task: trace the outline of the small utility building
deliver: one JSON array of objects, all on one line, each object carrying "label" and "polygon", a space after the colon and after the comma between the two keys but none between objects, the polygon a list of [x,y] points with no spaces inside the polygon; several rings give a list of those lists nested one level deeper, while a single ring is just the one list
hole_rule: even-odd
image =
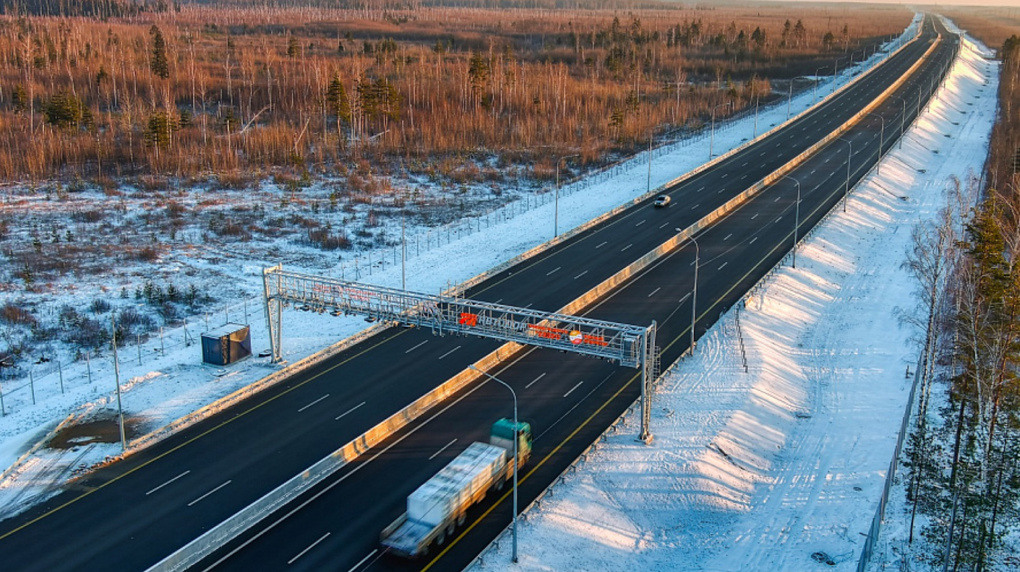
[{"label": "small utility building", "polygon": [[251,355],[251,346],[249,325],[228,323],[201,335],[202,342],[203,362],[220,366],[227,365],[241,360]]}]

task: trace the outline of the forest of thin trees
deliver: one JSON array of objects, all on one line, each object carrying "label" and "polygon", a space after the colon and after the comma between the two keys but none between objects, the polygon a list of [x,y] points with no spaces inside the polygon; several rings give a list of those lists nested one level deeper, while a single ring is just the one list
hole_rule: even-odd
[{"label": "forest of thin trees", "polygon": [[[931,548],[918,551],[932,570],[1014,570],[1020,567],[1020,559],[1004,541],[1020,527],[1020,362],[1020,180],[1018,176],[1017,135],[1020,131],[1020,118],[1015,109],[1020,102],[1020,38],[1014,35],[1005,41],[999,53],[1002,60],[999,88],[999,111],[991,142],[987,173],[967,182],[950,181],[950,205],[937,220],[914,229],[914,248],[909,257],[909,267],[917,280],[922,319],[912,320],[921,334],[923,352],[919,414],[906,451],[909,470],[910,542],[922,539]],[[946,399],[934,399],[937,388],[945,387]]]},{"label": "forest of thin trees", "polygon": [[771,98],[774,81],[834,72],[903,29],[911,14],[899,8],[875,8],[887,17],[863,16],[846,9],[797,8],[667,8],[638,12],[575,9],[557,11],[430,7],[388,10],[308,6],[292,8],[234,5],[179,4],[101,20],[80,17],[0,16],[0,179],[6,181],[43,180],[56,177],[113,180],[122,175],[152,174],[181,177],[228,177],[232,181],[264,177],[274,169],[343,176],[353,162],[369,161],[376,173],[397,172],[438,177],[477,176],[479,164],[522,165],[539,176],[553,172],[557,156],[579,155],[577,162],[599,163],[685,129],[699,128],[715,111],[721,116]]}]

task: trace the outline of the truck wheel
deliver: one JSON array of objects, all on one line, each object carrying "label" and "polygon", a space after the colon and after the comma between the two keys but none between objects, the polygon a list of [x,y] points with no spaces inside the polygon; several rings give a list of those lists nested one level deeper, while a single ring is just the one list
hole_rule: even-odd
[{"label": "truck wheel", "polygon": [[461,526],[465,523],[466,519],[466,513],[462,513],[458,516],[457,521],[457,526]]},{"label": "truck wheel", "polygon": [[496,489],[500,491],[504,488],[505,484],[505,482],[503,479],[499,479],[496,484]]},{"label": "truck wheel", "polygon": [[444,544],[446,537],[446,533],[445,529],[444,529],[439,532],[439,533],[437,537],[436,542],[440,546]]}]

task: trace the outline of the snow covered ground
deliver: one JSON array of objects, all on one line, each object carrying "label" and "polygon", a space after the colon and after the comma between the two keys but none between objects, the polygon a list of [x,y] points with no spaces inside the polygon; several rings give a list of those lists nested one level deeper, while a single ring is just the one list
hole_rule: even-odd
[{"label": "snow covered ground", "polygon": [[[250,323],[255,351],[269,346],[259,296],[262,267],[280,263],[281,259],[253,260],[224,253],[218,267],[210,263],[209,272],[234,276],[231,286],[246,291],[251,298],[188,326],[155,334],[139,347],[130,346],[120,351],[119,362],[123,406],[130,425],[129,441],[169,423],[245,387],[278,369],[257,357],[223,369],[202,366],[199,345],[185,345],[184,340],[228,321]],[[36,448],[53,428],[65,420],[109,420],[116,407],[113,361],[108,357],[63,365],[62,372],[34,378],[34,391],[23,381],[3,384],[4,416],[0,418],[0,467],[7,468],[0,482],[0,519],[52,495],[56,487],[72,475],[121,454],[120,443],[90,442],[84,436],[71,449]],[[509,206],[515,217],[491,216],[475,220],[476,232],[452,234],[440,230],[408,229],[409,236],[430,237],[431,247],[419,249],[417,241],[408,243],[407,288],[434,293],[478,274],[553,237],[554,205],[547,193],[538,206],[533,196],[527,209],[520,203]],[[648,191],[648,156],[643,154],[607,173],[578,182],[561,192],[559,203],[559,230],[571,229]],[[356,317],[338,318],[290,309],[283,312],[284,358],[293,363],[364,329],[366,324]],[[677,142],[654,150],[651,172],[651,187],[662,185],[708,159],[705,136],[696,140]],[[753,115],[732,123],[716,125],[713,148],[718,155],[785,121],[789,112],[785,101],[771,108],[762,108],[755,124]],[[391,248],[370,254],[362,252],[358,280],[392,287],[401,285],[400,262],[394,263]],[[794,116],[814,104],[814,89],[794,97],[790,108]],[[881,52],[840,76],[838,85],[884,57]],[[63,297],[67,303],[81,307],[89,300],[71,286]],[[356,278],[349,262],[323,272],[349,279]],[[305,271],[300,260],[289,261],[286,251],[280,256],[286,268]],[[830,78],[821,79],[817,96],[831,92]],[[1,293],[0,304],[10,295]]]},{"label": "snow covered ground", "polygon": [[[933,215],[945,201],[943,190],[950,176],[964,180],[981,172],[995,111],[997,66],[986,49],[969,41],[939,97],[908,133],[904,141],[854,192],[846,214],[837,211],[801,246],[795,270],[787,265],[746,298],[746,307],[732,310],[699,342],[697,354],[675,365],[656,393],[651,427],[656,439],[650,447],[635,441],[641,419],[635,413],[610,432],[528,512],[519,531],[519,565],[510,565],[510,534],[504,532],[470,570],[670,570],[755,571],[832,569],[854,570],[878,503],[911,383],[905,372],[917,361],[917,349],[907,342],[911,332],[899,327],[894,310],[914,308],[911,281],[901,266],[914,224]],[[749,372],[744,373],[737,332],[745,342]],[[821,564],[811,556],[824,554],[833,564]]]}]

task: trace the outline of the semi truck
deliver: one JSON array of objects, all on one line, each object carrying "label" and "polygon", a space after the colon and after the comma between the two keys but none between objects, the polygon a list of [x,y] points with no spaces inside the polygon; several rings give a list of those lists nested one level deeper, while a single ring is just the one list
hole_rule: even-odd
[{"label": "semi truck", "polygon": [[[508,481],[512,481],[514,465],[523,466],[531,456],[532,436],[530,425],[522,422],[516,424],[508,419],[499,419],[491,427],[489,443],[474,442],[442,469],[407,497],[406,511],[380,533],[380,542],[389,553],[406,558],[416,558],[427,554],[431,545],[442,545],[465,520],[467,510],[482,499],[492,487],[500,491]],[[514,459],[514,443],[516,439],[518,454]]]}]

